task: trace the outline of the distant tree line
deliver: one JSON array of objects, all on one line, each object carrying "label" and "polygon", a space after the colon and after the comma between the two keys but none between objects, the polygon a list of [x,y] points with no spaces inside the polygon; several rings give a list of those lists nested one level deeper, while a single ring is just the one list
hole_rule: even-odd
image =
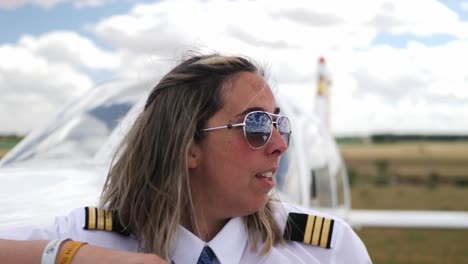
[{"label": "distant tree line", "polygon": [[14,135],[0,135],[0,140],[20,140],[25,136]]},{"label": "distant tree line", "polygon": [[370,140],[375,143],[388,143],[406,141],[444,141],[442,142],[451,141],[468,141],[468,135],[454,135],[444,134],[430,135],[408,134],[397,134],[399,135],[391,134],[375,134],[370,137]]},{"label": "distant tree line", "polygon": [[434,135],[412,134],[384,134],[375,134],[365,137],[354,136],[336,137],[337,142],[340,144],[351,144],[374,143],[392,143],[410,141],[432,141],[449,142],[464,141],[468,141],[468,135],[462,135],[440,134]]},{"label": "distant tree line", "polygon": [[22,140],[23,138],[22,136],[14,135],[0,135],[0,151],[3,150],[8,150],[15,146],[18,142]]}]

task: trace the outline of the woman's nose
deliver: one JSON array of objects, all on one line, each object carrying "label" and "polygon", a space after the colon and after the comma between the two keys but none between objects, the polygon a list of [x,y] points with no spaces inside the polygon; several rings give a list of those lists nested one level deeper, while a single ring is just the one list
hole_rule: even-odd
[{"label": "woman's nose", "polygon": [[275,153],[282,154],[287,150],[288,146],[289,137],[291,135],[285,135],[285,137],[288,137],[287,139],[282,136],[276,128],[276,125],[274,129],[273,129],[270,141],[268,144],[268,152],[271,153]]}]

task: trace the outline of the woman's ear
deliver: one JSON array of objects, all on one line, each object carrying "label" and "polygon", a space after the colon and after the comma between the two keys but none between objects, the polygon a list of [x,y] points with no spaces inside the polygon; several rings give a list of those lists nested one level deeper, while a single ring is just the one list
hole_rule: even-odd
[{"label": "woman's ear", "polygon": [[201,154],[199,143],[193,142],[189,148],[187,160],[187,165],[189,169],[194,169],[198,167],[199,162]]}]

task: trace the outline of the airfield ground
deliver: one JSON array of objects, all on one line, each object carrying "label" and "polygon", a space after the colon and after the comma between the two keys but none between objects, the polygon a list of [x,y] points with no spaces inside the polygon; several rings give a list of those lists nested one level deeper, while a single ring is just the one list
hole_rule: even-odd
[{"label": "airfield ground", "polygon": [[[348,167],[352,182],[351,193],[352,207],[358,209],[413,209],[436,210],[468,210],[468,142],[454,143],[416,142],[418,143],[398,143],[373,145],[363,144],[341,145],[340,147]],[[430,264],[449,263],[468,263],[468,230],[367,228],[356,230],[366,245],[374,263],[383,264],[413,264],[426,263]],[[0,141],[0,158],[18,141]]]},{"label": "airfield ground", "polygon": [[[468,142],[407,142],[405,143],[379,144],[348,144],[340,146],[352,181],[351,193],[352,207],[358,209],[461,210],[468,211]],[[407,264],[426,263],[430,264],[449,263],[468,263],[468,230],[444,229],[408,229],[386,228],[363,228],[357,231],[366,245],[374,263],[385,264]]]},{"label": "airfield ground", "polygon": [[[356,231],[366,245],[374,263],[383,264],[407,264],[426,263],[430,264],[451,263],[468,263],[468,230],[446,229],[408,229],[386,228],[363,228]],[[446,185],[431,187],[424,185],[395,185],[377,186],[373,184],[355,184],[351,189],[352,207],[362,209],[406,209],[445,210],[463,210],[468,211],[468,187],[462,187],[454,185]]]},{"label": "airfield ground", "polygon": [[4,156],[7,152],[9,150],[4,149],[0,149],[0,158]]}]

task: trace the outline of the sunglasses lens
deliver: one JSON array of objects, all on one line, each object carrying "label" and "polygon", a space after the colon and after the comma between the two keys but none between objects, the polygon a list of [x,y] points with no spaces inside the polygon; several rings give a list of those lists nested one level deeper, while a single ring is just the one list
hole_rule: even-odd
[{"label": "sunglasses lens", "polygon": [[245,136],[249,144],[254,148],[259,148],[265,145],[268,141],[271,135],[272,130],[272,122],[270,118],[267,113],[261,112],[253,112],[248,114],[245,118]]},{"label": "sunglasses lens", "polygon": [[288,146],[289,146],[290,136],[291,132],[291,128],[290,123],[288,118],[284,116],[280,116],[277,120],[277,128],[280,134],[283,138]]}]

